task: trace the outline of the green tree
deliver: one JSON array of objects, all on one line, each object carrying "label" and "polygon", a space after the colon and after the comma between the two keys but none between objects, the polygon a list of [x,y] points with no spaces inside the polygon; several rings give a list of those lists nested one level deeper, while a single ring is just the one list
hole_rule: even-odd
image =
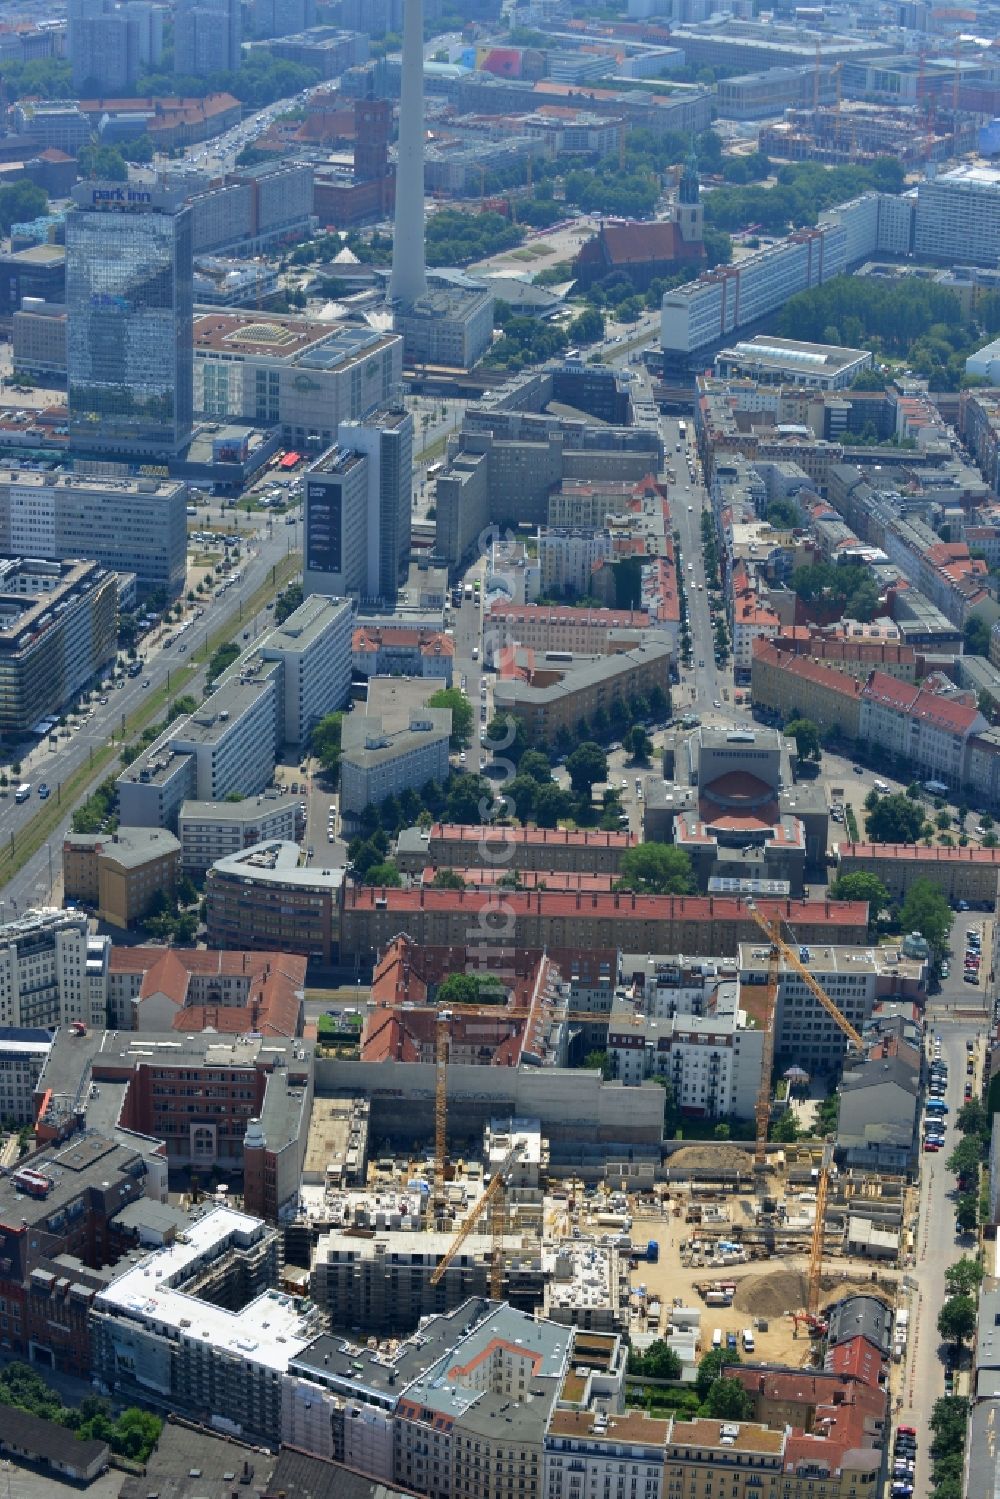
[{"label": "green tree", "polygon": [[520,760],[518,769],[520,775],[531,777],[540,785],[548,784],[552,780],[550,759],[544,752],[533,749],[524,753]]},{"label": "green tree", "polygon": [[663,1339],[655,1339],[643,1353],[631,1348],[628,1358],[628,1373],[654,1379],[673,1381],[679,1380],[682,1373],[682,1366],[680,1358]]},{"label": "green tree", "polygon": [[402,878],[396,864],[391,860],[386,860],[370,866],[364,878],[364,883],[369,886],[399,888],[402,884]]},{"label": "green tree", "polygon": [[984,1275],[984,1268],[978,1260],[964,1256],[945,1270],[944,1274],[946,1290],[949,1297],[958,1296],[972,1296],[977,1292]]},{"label": "green tree", "polygon": [[448,821],[472,825],[480,824],[489,818],[494,802],[492,786],[480,776],[471,774],[458,774],[451,778],[444,810]]},{"label": "green tree", "polygon": [[45,191],[26,180],[0,188],[0,233],[7,236],[13,223],[28,222],[45,214],[48,208],[48,197]]},{"label": "green tree", "polygon": [[930,1423],[932,1432],[931,1455],[935,1459],[962,1452],[965,1442],[969,1409],[968,1399],[964,1397],[946,1396],[937,1400],[933,1406]]},{"label": "green tree", "polygon": [[596,342],[603,339],[605,328],[604,317],[598,309],[589,306],[570,323],[568,331],[569,338],[575,343],[587,344]]},{"label": "green tree", "polygon": [[978,1100],[972,1099],[963,1104],[956,1117],[955,1124],[963,1136],[980,1136],[984,1138],[990,1133],[990,1119],[982,1103]]},{"label": "green tree", "polygon": [[953,918],[953,914],[946,898],[938,886],[928,879],[922,878],[913,883],[907,893],[900,912],[900,922],[904,932],[919,931],[928,942],[935,956],[939,959],[945,955]]},{"label": "green tree", "polygon": [[464,972],[451,974],[441,983],[435,995],[435,1003],[442,1007],[461,1005],[501,1005],[506,1002],[507,992],[499,978],[489,973]]},{"label": "green tree", "polygon": [[218,647],[209,661],[206,674],[207,685],[211,686],[240,656],[240,647],[234,642],[228,642]]},{"label": "green tree", "polygon": [[684,850],[672,845],[656,843],[643,843],[626,850],[621,859],[620,876],[615,885],[616,889],[633,891],[637,893],[685,895],[694,892],[695,885],[690,858]]},{"label": "green tree", "polygon": [[770,1135],[771,1140],[780,1143],[794,1143],[799,1137],[800,1133],[794,1113],[791,1109],[787,1109],[776,1118],[771,1126]]},{"label": "green tree", "polygon": [[583,1066],[589,1070],[600,1070],[603,1080],[608,1080],[612,1075],[612,1069],[610,1057],[606,1050],[592,1050],[585,1055]]},{"label": "green tree", "polygon": [[488,724],[487,731],[486,748],[490,750],[495,758],[509,759],[516,766],[528,747],[526,731],[522,719],[514,714],[505,713],[495,716]]},{"label": "green tree", "polygon": [[451,747],[458,750],[466,748],[470,742],[473,723],[473,710],[468,698],[460,689],[453,687],[438,690],[427,699],[427,706],[433,708],[451,709],[452,714]]},{"label": "green tree", "polygon": [[572,788],[579,795],[590,797],[594,783],[608,780],[607,760],[604,750],[591,740],[578,745],[566,760],[566,769],[570,777]]},{"label": "green tree", "polygon": [[972,1297],[967,1295],[955,1295],[948,1298],[941,1307],[937,1320],[937,1330],[944,1340],[953,1342],[960,1347],[974,1331],[976,1319],[976,1304]]},{"label": "green tree", "polygon": [[778,499],[771,502],[766,511],[766,519],[771,526],[779,530],[789,530],[801,526],[802,522],[801,511],[793,499]]},{"label": "green tree", "polygon": [[967,622],[963,630],[965,647],[965,652],[970,655],[985,657],[989,655],[990,626],[981,617],[973,615]]},{"label": "green tree", "polygon": [[879,911],[889,906],[889,894],[883,882],[866,870],[839,875],[830,887],[829,893],[831,898],[838,901],[866,901],[869,906],[869,920],[873,922]]},{"label": "green tree", "polygon": [[946,1161],[946,1168],[960,1178],[976,1178],[980,1169],[984,1154],[982,1137],[970,1135],[962,1138],[952,1151]]},{"label": "green tree", "polygon": [[342,730],[344,713],[339,711],[324,716],[313,728],[310,738],[311,751],[319,761],[324,771],[333,776],[339,771],[342,745]]},{"label": "green tree", "polygon": [[874,806],[867,813],[867,832],[870,840],[877,843],[915,843],[920,835],[924,819],[922,808],[901,792],[884,797],[876,797]]},{"label": "green tree", "polygon": [[799,718],[786,725],[784,735],[795,740],[799,758],[803,760],[819,760],[822,753],[820,732],[818,726],[810,720]]},{"label": "green tree", "polygon": [[956,1208],[956,1226],[961,1233],[968,1233],[974,1231],[978,1223],[978,1200],[975,1193],[961,1193],[958,1198]]},{"label": "green tree", "polygon": [[698,1395],[702,1400],[706,1399],[711,1388],[721,1377],[723,1369],[728,1365],[740,1364],[741,1360],[739,1353],[734,1349],[722,1348],[711,1350],[704,1354],[698,1365],[695,1384]]},{"label": "green tree", "polygon": [[292,583],[279,593],[275,601],[274,615],[277,624],[281,624],[302,604],[304,596],[302,584],[298,583]]},{"label": "green tree", "polygon": [[652,741],[644,728],[637,723],[627,731],[623,739],[623,745],[634,763],[648,766],[653,745]]},{"label": "green tree", "polygon": [[441,867],[436,870],[432,882],[433,887],[457,890],[462,890],[466,889],[465,882],[459,873],[453,869]]},{"label": "green tree", "polygon": [[111,182],[125,182],[128,178],[128,170],[126,162],[120,150],[113,146],[85,145],[78,151],[77,162],[80,176]]},{"label": "green tree", "polygon": [[567,793],[553,781],[545,785],[539,786],[535,796],[534,821],[539,828],[556,828],[560,820],[568,816],[570,811],[570,799]]},{"label": "green tree", "polygon": [[745,1421],[752,1418],[754,1409],[752,1396],[738,1380],[720,1377],[711,1385],[704,1403],[704,1415],[724,1421]]}]

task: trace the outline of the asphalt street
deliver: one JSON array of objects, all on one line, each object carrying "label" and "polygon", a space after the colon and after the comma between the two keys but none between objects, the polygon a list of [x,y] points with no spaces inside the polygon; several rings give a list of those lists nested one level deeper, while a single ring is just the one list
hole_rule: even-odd
[{"label": "asphalt street", "polygon": [[[61,784],[114,736],[120,738],[122,721],[139,707],[148,694],[164,684],[176,695],[203,688],[205,667],[193,667],[175,647],[150,651],[142,676],[126,680],[124,688],[107,692],[108,703],[92,705],[92,716],[55,750],[49,750],[47,739],[22,760],[21,779],[33,785],[28,801],[18,805],[10,795],[0,802],[0,843],[17,835],[39,810],[37,787],[44,781],[58,799]],[[203,632],[212,635],[223,625],[231,625],[238,639],[240,622],[251,638],[270,623],[271,615],[263,609],[256,618],[244,613],[247,602],[289,550],[291,529],[278,524],[269,529],[266,524],[250,545],[256,555],[241,558],[242,575],[239,584],[205,605],[205,613],[189,630],[193,647],[202,644]],[[61,842],[70,822],[72,807],[66,806],[66,816],[48,842],[5,885],[0,906],[0,920],[13,918],[30,906],[47,903],[60,862]],[[119,769],[116,762],[95,775],[93,786]]]}]

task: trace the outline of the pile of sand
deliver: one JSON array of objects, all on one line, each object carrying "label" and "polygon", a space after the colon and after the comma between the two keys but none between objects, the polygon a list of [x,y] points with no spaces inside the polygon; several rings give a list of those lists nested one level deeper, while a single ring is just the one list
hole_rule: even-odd
[{"label": "pile of sand", "polygon": [[[738,1283],[733,1304],[740,1310],[766,1317],[775,1317],[805,1308],[808,1295],[808,1277],[801,1271],[777,1270],[744,1278]],[[821,1307],[825,1308],[849,1293],[863,1291],[870,1295],[873,1289],[869,1283],[852,1281],[833,1276],[823,1276],[821,1280]]]},{"label": "pile of sand", "polygon": [[708,1142],[683,1147],[669,1156],[667,1164],[670,1169],[691,1170],[739,1171],[748,1172],[753,1170],[753,1152],[726,1142]]}]

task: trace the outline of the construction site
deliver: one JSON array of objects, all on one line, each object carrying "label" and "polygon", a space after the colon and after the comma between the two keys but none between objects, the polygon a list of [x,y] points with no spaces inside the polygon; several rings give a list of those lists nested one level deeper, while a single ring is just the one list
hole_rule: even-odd
[{"label": "construction site", "polygon": [[465,1135],[457,1150],[448,1119],[449,1009],[438,1014],[434,1141],[421,1153],[370,1149],[367,1100],[316,1098],[298,1217],[286,1230],[286,1257],[309,1274],[310,1293],[332,1330],[393,1339],[410,1335],[423,1317],[454,1308],[469,1296],[491,1296],[582,1330],[620,1332],[638,1351],[662,1338],[680,1358],[684,1380],[693,1380],[699,1359],[712,1347],[737,1347],[755,1362],[803,1367],[823,1362],[830,1306],[858,1293],[892,1310],[904,1292],[886,1365],[905,1353],[907,1269],[913,1263],[916,1190],[908,1176],[835,1164],[832,1143],[817,1139],[782,1147],[770,1141],[775,1004],[781,963],[800,972],[819,1005],[844,1032],[849,1057],[863,1055],[867,1043],[810,973],[798,950],[755,910],[754,917],[770,944],[762,1076],[754,1141],[664,1142],[656,1176],[638,1191],[625,1166],[598,1183],[556,1168],[541,1122],[534,1118],[493,1118],[478,1139]]}]

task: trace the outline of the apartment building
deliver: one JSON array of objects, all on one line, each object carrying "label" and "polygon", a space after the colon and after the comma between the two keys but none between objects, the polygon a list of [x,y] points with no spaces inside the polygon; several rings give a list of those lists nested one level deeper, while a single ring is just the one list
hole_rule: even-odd
[{"label": "apartment building", "polygon": [[997,900],[1000,871],[1000,850],[969,844],[966,848],[914,845],[841,843],[837,851],[839,873],[869,872],[876,875],[883,883],[894,901],[901,902],[912,884],[919,879],[929,879],[953,905],[963,899],[972,906],[993,909]]},{"label": "apartment building", "polygon": [[452,714],[449,708],[411,708],[405,722],[394,725],[384,722],[382,717],[371,713],[355,713],[346,717],[343,724],[340,770],[340,806],[342,818],[354,822],[367,806],[379,803],[408,789],[418,790],[432,780],[442,783],[448,776]]},{"label": "apartment building", "polygon": [[104,478],[74,473],[28,471],[9,464],[0,469],[0,553],[58,560],[86,557],[115,572],[135,574],[140,594],[162,591],[169,601],[177,597],[184,587],[187,542],[186,521],[187,486],[182,482],[162,477]]},{"label": "apartment building", "polygon": [[638,1411],[614,1412],[566,1407],[554,1410],[544,1433],[544,1499],[572,1499],[602,1495],[613,1490],[609,1475],[615,1481],[614,1492],[623,1499],[659,1499],[667,1492],[664,1480],[664,1451],[672,1423]]},{"label": "apartment building", "polygon": [[591,590],[591,579],[596,563],[610,561],[614,552],[612,532],[606,529],[568,529],[543,527],[538,533],[538,554],[542,595],[561,597],[578,597],[587,595]]},{"label": "apartment building", "polygon": [[280,953],[122,946],[112,949],[109,974],[109,1020],[117,1029],[168,1032],[172,1029],[198,1034],[208,1026],[214,1033],[293,1038],[303,1031],[302,999],[306,968],[305,959]]},{"label": "apartment building", "polygon": [[147,1159],[135,1143],[120,1143],[93,1130],[76,1132],[70,1140],[34,1151],[0,1178],[0,1293],[8,1320],[3,1329],[6,1350],[17,1357],[89,1378],[89,1309],[95,1290],[106,1282],[106,1270],[117,1258],[111,1221],[128,1204],[149,1199],[155,1204],[166,1200],[166,1171]]},{"label": "apartment building", "polygon": [[442,678],[442,685],[451,686],[455,651],[454,637],[442,631],[402,624],[363,622],[354,629],[352,641],[352,669],[355,677],[396,676]]},{"label": "apartment building", "polygon": [[2,1026],[0,1030],[0,1117],[13,1122],[16,1126],[30,1125],[35,1118],[34,1092],[52,1043],[51,1033],[47,1029],[36,1027]]},{"label": "apartment building", "polygon": [[995,244],[1000,228],[1000,172],[988,162],[976,160],[962,163],[918,185],[913,248],[918,255],[941,260],[950,265],[966,263],[994,266],[996,262]]},{"label": "apartment building", "polygon": [[619,874],[624,853],[638,844],[638,835],[627,832],[608,832],[597,829],[542,829],[524,826],[476,825],[435,823],[427,830],[416,828],[403,830],[397,838],[396,857],[400,870],[416,874],[427,866],[469,868],[484,864],[488,869],[503,870]]},{"label": "apartment building", "polygon": [[[276,1290],[281,1259],[280,1236],[256,1217],[219,1206],[190,1225],[183,1239],[128,1266],[95,1300],[91,1314],[94,1374],[120,1399],[154,1403],[208,1426],[222,1417],[235,1432],[253,1440],[276,1444],[281,1433],[281,1383],[290,1359],[307,1347],[318,1330],[319,1311]],[[232,1288],[226,1295],[226,1274],[232,1269]],[[148,1296],[149,1284],[155,1277],[156,1297]]]},{"label": "apartment building", "polygon": [[845,622],[841,625],[826,627],[783,625],[773,640],[776,650],[809,658],[824,666],[843,672],[861,682],[866,681],[873,670],[912,685],[917,677],[917,655],[914,645],[903,642],[901,628],[897,625],[866,627]]},{"label": "apartment building", "polygon": [[[927,960],[905,957],[900,948],[872,948],[861,938],[851,945],[829,943],[831,938],[806,944],[797,931],[807,956],[802,957],[812,974],[858,1032],[863,1030],[877,1003],[892,999],[919,1002],[925,997],[928,974]],[[774,1047],[776,1057],[794,1057],[807,1071],[829,1073],[840,1067],[846,1051],[847,1040],[831,1017],[821,1008],[799,973],[783,959],[780,970]],[[768,948],[741,941],[737,954],[740,986],[751,1003],[753,988],[767,987]]]},{"label": "apartment building", "polygon": [[860,733],[862,688],[860,683],[838,671],[811,659],[778,650],[772,642],[759,638],[751,649],[751,694],[754,705],[779,718],[784,722],[801,716],[817,724],[821,732],[836,731],[846,738],[856,740]]},{"label": "apartment building", "polygon": [[673,999],[673,991],[655,986],[632,993],[621,989],[615,996],[608,1025],[607,1050],[614,1077],[632,1087],[653,1076],[669,1081],[681,1112],[700,1118],[753,1117],[761,1082],[763,1062],[763,1032],[741,1006],[739,984],[734,973],[707,984],[700,1013],[678,1013],[670,1002],[668,1013],[661,1013],[657,1002],[663,995]]},{"label": "apartment building", "polygon": [[[84,1125],[112,1135],[117,1131],[143,1153],[149,1171],[161,1174],[165,1191],[168,1172],[219,1171],[227,1181],[240,1178],[245,1207],[274,1221],[297,1204],[313,1094],[312,1044],[294,1035],[301,1018],[301,975],[290,966],[297,962],[271,950],[271,975],[247,961],[247,975],[239,974],[248,954],[184,954],[203,961],[204,984],[171,954],[129,949],[118,973],[118,992],[126,997],[139,985],[136,999],[121,998],[127,1014],[139,1016],[141,1033],[99,1030],[83,1036],[60,1030],[38,1084],[43,1108],[36,1129],[39,1140],[67,1140]],[[226,981],[243,977],[246,1004],[225,1003]],[[169,1012],[161,1031],[144,1024],[157,1010]],[[253,1032],[255,1018],[265,1034]]]},{"label": "apartment building", "polygon": [[753,661],[753,650],[756,642],[771,640],[780,632],[781,624],[778,614],[764,601],[748,578],[745,569],[740,569],[743,578],[734,581],[729,608],[732,632],[734,670],[738,683],[750,680]]},{"label": "apartment building", "polygon": [[117,656],[118,580],[99,563],[88,561],[55,562],[17,557],[0,560],[0,734],[15,742],[27,736],[42,719],[59,717],[76,694],[93,683]]},{"label": "apartment building", "polygon": [[672,652],[670,642],[647,638],[638,646],[610,656],[561,657],[556,661],[519,648],[512,648],[500,663],[500,675],[494,686],[494,709],[497,715],[509,713],[523,722],[530,746],[539,747],[553,743],[558,735],[575,736],[599,709],[607,713],[616,697],[631,701],[656,689],[669,695]]},{"label": "apartment building", "polygon": [[64,894],[66,899],[76,899],[96,907],[97,919],[127,930],[140,922],[157,900],[173,897],[180,871],[180,842],[171,832],[161,829],[123,827],[111,835],[67,833],[63,843]]},{"label": "apartment building", "polygon": [[307,744],[312,730],[323,716],[344,707],[350,696],[351,650],[354,616],[352,603],[347,598],[324,596],[308,597],[281,625],[271,630],[257,648],[261,662],[277,662],[281,664],[278,740],[300,752]]},{"label": "apartment building", "polygon": [[207,925],[210,943],[223,947],[278,949],[315,958],[326,966],[338,961],[340,946],[340,902],[345,870],[341,867],[322,868],[299,865],[300,849],[295,843],[265,842],[218,860],[208,870],[205,888]]},{"label": "apartment building", "polygon": [[283,1441],[326,1457],[335,1457],[356,1471],[415,1493],[475,1499],[519,1493],[530,1499],[543,1499],[543,1440],[548,1420],[577,1394],[603,1397],[615,1411],[621,1408],[624,1358],[620,1342],[614,1335],[579,1332],[476,1295],[427,1317],[418,1331],[386,1351],[363,1347],[335,1336],[323,1336],[291,1360],[284,1387]]},{"label": "apartment building", "polygon": [[395,334],[295,317],[261,317],[258,311],[215,310],[196,317],[194,324],[194,408],[209,418],[238,419],[281,429],[283,442],[305,451],[321,451],[337,439],[339,423],[364,417],[372,408],[394,397],[402,377],[402,340]]},{"label": "apartment building", "polygon": [[610,655],[630,645],[641,643],[643,632],[652,627],[653,621],[645,609],[627,610],[594,607],[579,609],[567,607],[495,602],[489,607],[484,624],[484,658],[492,664],[507,647],[520,645],[540,653],[554,651],[585,655]]},{"label": "apartment building", "polygon": [[88,1026],[104,1027],[107,1017],[107,993],[110,938],[89,935],[87,917],[81,913],[42,908],[0,927],[0,1027],[65,1027],[75,1022]]},{"label": "apartment building", "polygon": [[821,214],[817,228],[797,231],[733,265],[704,272],[693,282],[663,293],[661,337],[666,373],[694,373],[716,349],[725,346],[735,333],[781,307],[791,296],[843,273],[876,252],[903,253],[909,251],[914,207],[911,200],[868,192],[857,199]]},{"label": "apartment building", "polygon": [[185,874],[202,875],[216,861],[258,843],[274,841],[295,841],[298,821],[298,803],[273,791],[262,796],[247,798],[235,803],[191,800],[182,803],[178,816],[181,868]]},{"label": "apartment building", "polygon": [[919,776],[941,781],[952,787],[960,787],[966,779],[969,738],[989,728],[987,721],[977,708],[922,688],[912,687],[875,671],[861,689],[859,733],[870,745],[879,747],[901,764],[912,768]]},{"label": "apartment building", "polygon": [[[752,939],[757,929],[740,898],[644,896],[625,893],[599,894],[503,891],[498,894],[428,888],[401,890],[346,886],[341,916],[343,951],[356,954],[358,962],[371,961],[402,930],[420,945],[466,947],[471,932],[487,931],[494,920],[502,926],[505,945],[526,948],[558,947],[568,951],[620,948],[630,951],[669,952],[733,956],[740,941]],[[864,903],[758,899],[757,906],[769,919],[780,915],[804,942],[865,943],[867,933],[867,908]]]}]

